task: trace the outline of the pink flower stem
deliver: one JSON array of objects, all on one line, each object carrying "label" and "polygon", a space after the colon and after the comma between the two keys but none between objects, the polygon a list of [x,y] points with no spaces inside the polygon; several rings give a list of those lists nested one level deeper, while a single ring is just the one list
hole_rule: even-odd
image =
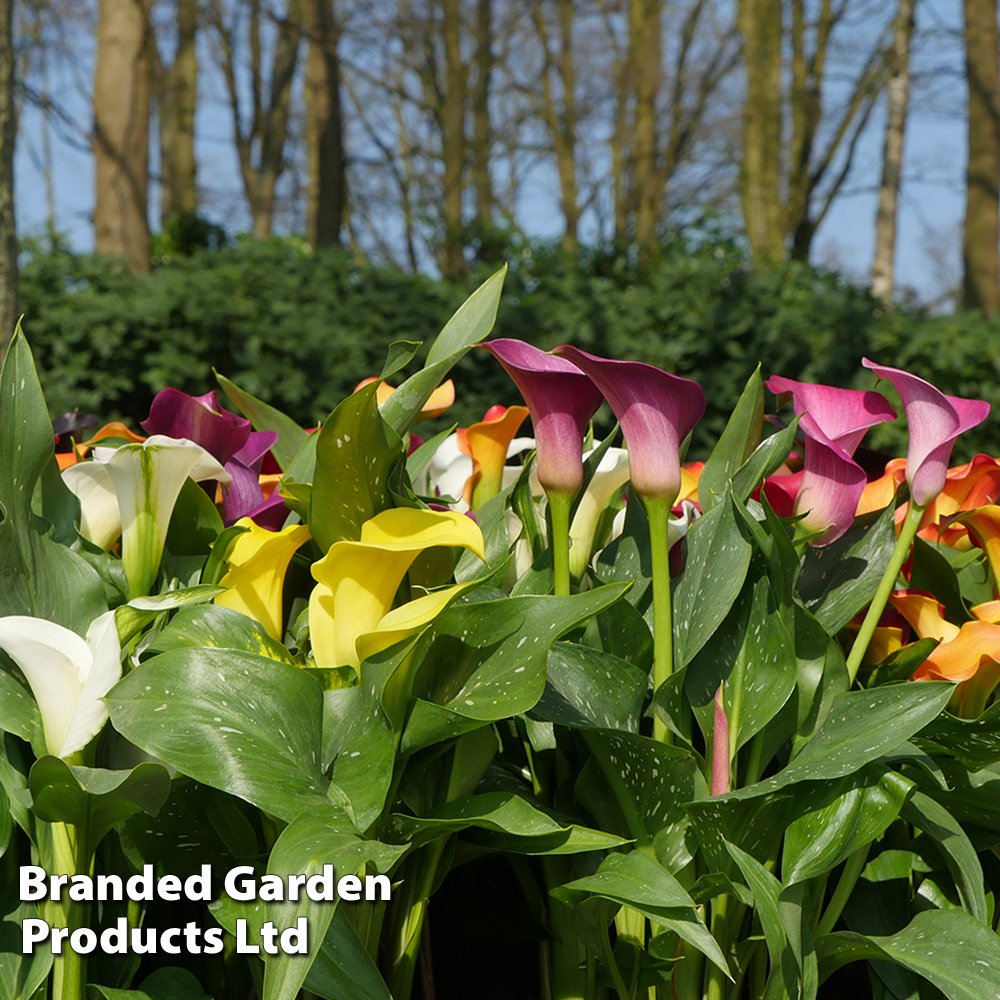
[{"label": "pink flower stem", "polygon": [[724,690],[721,683],[714,699],[714,721],[712,746],[711,796],[726,794],[730,791],[731,776],[730,765],[730,728],[724,705]]},{"label": "pink flower stem", "polygon": [[904,563],[908,556],[925,508],[917,505],[911,500],[908,514],[901,528],[897,543],[881,581],[853,644],[846,664],[849,677],[849,684],[853,684],[873,634]]}]

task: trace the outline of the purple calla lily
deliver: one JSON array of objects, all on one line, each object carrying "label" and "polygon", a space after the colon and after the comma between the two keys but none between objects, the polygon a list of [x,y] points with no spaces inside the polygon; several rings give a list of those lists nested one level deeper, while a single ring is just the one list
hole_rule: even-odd
[{"label": "purple calla lily", "polygon": [[561,345],[554,352],[570,361],[586,375],[602,393],[616,415],[628,446],[631,483],[637,494],[645,499],[665,500],[671,505],[680,491],[681,479],[679,450],[681,443],[699,421],[705,410],[705,394],[697,382],[674,375],[648,364],[599,358],[569,345]]},{"label": "purple calla lily", "polygon": [[600,391],[579,369],[568,361],[546,353],[524,342],[512,339],[498,339],[477,345],[495,356],[516,384],[530,411],[535,434],[538,478],[546,493],[572,496],[578,492],[583,483],[582,444],[588,423],[603,401]]},{"label": "purple calla lily", "polygon": [[253,429],[251,422],[225,410],[219,404],[217,392],[212,391],[196,398],[173,388],[167,388],[157,394],[152,403],[149,417],[139,425],[150,435],[161,435],[194,441],[224,465],[246,445]]},{"label": "purple calla lily", "polygon": [[[223,511],[224,523],[229,526],[245,516],[250,517],[263,527],[270,527],[270,522],[276,519],[284,507],[284,515],[276,530],[282,526],[287,510],[279,496],[280,504],[265,502],[259,480],[261,465],[266,454],[277,440],[278,435],[274,432],[251,432],[246,443],[225,464],[225,468],[232,476],[232,485],[224,500]],[[255,515],[258,511],[262,515],[268,513],[267,522],[260,521]]]},{"label": "purple calla lily", "polygon": [[989,414],[990,404],[982,400],[947,396],[926,381],[899,369],[878,365],[864,358],[862,364],[893,384],[903,403],[909,430],[909,443],[905,476],[914,502],[919,507],[924,507],[943,490],[953,445],[959,435],[983,422]]},{"label": "purple calla lily", "polygon": [[852,458],[866,431],[878,423],[895,419],[896,412],[884,397],[873,391],[851,390],[800,382],[774,375],[764,383],[775,395],[791,394],[795,411],[806,438],[805,461],[801,485],[796,497],[794,511],[805,515],[801,522],[806,529],[822,532],[811,544],[824,547],[840,538],[853,523],[867,479],[865,472]]}]

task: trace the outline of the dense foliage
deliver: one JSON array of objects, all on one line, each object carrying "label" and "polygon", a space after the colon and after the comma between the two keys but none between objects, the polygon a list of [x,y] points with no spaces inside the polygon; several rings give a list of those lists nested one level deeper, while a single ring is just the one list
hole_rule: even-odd
[{"label": "dense foliage", "polygon": [[[476,271],[465,285],[454,285],[361,261],[343,252],[310,252],[301,242],[247,243],[166,258],[152,273],[133,275],[111,261],[60,249],[32,251],[22,274],[22,306],[52,412],[77,408],[107,417],[144,418],[153,394],[169,385],[200,394],[211,365],[308,426],[317,423],[361,379],[377,372],[389,343],[402,339],[426,342],[485,274]],[[641,261],[621,248],[586,249],[572,255],[550,247],[517,246],[507,254],[510,267],[496,335],[525,339],[544,349],[566,341],[601,355],[645,361],[698,380],[705,387],[709,409],[698,428],[691,456],[702,458],[723,427],[729,407],[759,360],[765,370],[802,380],[871,387],[874,380],[857,367],[862,355],[932,377],[944,392],[1000,403],[1000,339],[996,325],[972,313],[933,318],[904,308],[889,314],[866,293],[832,274],[796,262],[767,273],[750,271],[742,250],[724,239],[676,239]],[[465,386],[452,417],[463,425],[479,418],[490,404],[515,399],[498,368],[476,351],[456,371]],[[993,420],[962,440],[961,454],[992,450],[997,437]],[[875,432],[872,443],[895,452],[904,444],[904,429]]]}]

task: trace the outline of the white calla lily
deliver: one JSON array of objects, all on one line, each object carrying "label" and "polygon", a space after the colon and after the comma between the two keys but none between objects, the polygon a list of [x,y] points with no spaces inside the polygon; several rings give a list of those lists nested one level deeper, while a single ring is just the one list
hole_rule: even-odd
[{"label": "white calla lily", "polygon": [[[579,503],[570,528],[570,546],[569,559],[571,576],[578,578],[583,574],[589,563],[597,529],[602,513],[615,494],[630,479],[628,451],[618,448],[610,448],[602,457]],[[584,459],[590,456],[586,453]]]},{"label": "white calla lily", "polygon": [[104,462],[94,461],[77,462],[61,472],[65,484],[79,499],[81,511],[80,534],[101,548],[108,550],[121,535],[122,526],[117,497],[112,479]]},{"label": "white calla lily", "polygon": [[121,676],[121,653],[114,611],[109,611],[91,624],[85,640],[65,627],[49,621],[27,616],[11,616],[0,618],[0,646],[22,671],[32,690],[41,715],[46,745],[50,753],[64,759],[84,748],[102,728],[108,717],[104,698]]},{"label": "white calla lily", "polygon": [[196,480],[215,479],[227,486],[231,484],[231,475],[204,449],[191,441],[155,435],[140,444],[126,444],[116,449],[106,463],[117,497],[122,523],[122,562],[130,593],[134,597],[147,594],[155,580],[161,559],[171,515],[184,482],[190,477]]}]

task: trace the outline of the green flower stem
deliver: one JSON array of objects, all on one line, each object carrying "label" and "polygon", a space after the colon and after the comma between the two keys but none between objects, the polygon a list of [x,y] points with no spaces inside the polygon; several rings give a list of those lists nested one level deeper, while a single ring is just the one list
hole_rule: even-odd
[{"label": "green flower stem", "polygon": [[545,856],[540,859],[545,890],[548,901],[548,929],[551,934],[550,947],[551,969],[551,1000],[588,1000],[585,953],[577,935],[574,909],[551,896],[551,890],[573,879],[574,873],[569,859],[564,856]]},{"label": "green flower stem", "polygon": [[[649,527],[652,571],[654,659],[654,693],[673,674],[673,637],[669,556],[668,523],[671,505],[665,498],[644,498]],[[665,743],[672,743],[672,736],[667,726],[654,714],[654,738]]]},{"label": "green flower stem", "polygon": [[[76,827],[62,823],[54,823],[50,826],[52,838],[52,873],[72,875],[89,873],[90,860],[85,839]],[[86,990],[86,956],[74,952],[67,939],[63,944],[62,953],[53,955],[52,980],[52,1000],[85,1000]],[[61,902],[51,904],[49,923],[53,926],[69,928],[71,932],[87,924],[89,913],[88,904],[65,899]]]},{"label": "green flower stem", "polygon": [[[729,898],[725,893],[712,900],[711,927],[711,934],[726,952],[728,942],[727,913]],[[706,987],[705,994],[706,1000],[723,1000],[728,976],[713,962],[706,962]]]},{"label": "green flower stem", "polygon": [[873,634],[903,565],[908,555],[925,508],[918,506],[911,501],[908,514],[902,526],[896,545],[884,574],[852,647],[847,662],[849,683],[853,684]]},{"label": "green flower stem", "polygon": [[826,910],[816,927],[813,937],[817,939],[832,932],[865,866],[871,845],[866,843],[847,859],[839,880]]},{"label": "green flower stem", "polygon": [[570,592],[569,536],[570,524],[570,515],[574,495],[550,492],[548,498],[552,530],[551,548],[553,556],[554,580],[554,592],[556,596],[568,596]]}]

